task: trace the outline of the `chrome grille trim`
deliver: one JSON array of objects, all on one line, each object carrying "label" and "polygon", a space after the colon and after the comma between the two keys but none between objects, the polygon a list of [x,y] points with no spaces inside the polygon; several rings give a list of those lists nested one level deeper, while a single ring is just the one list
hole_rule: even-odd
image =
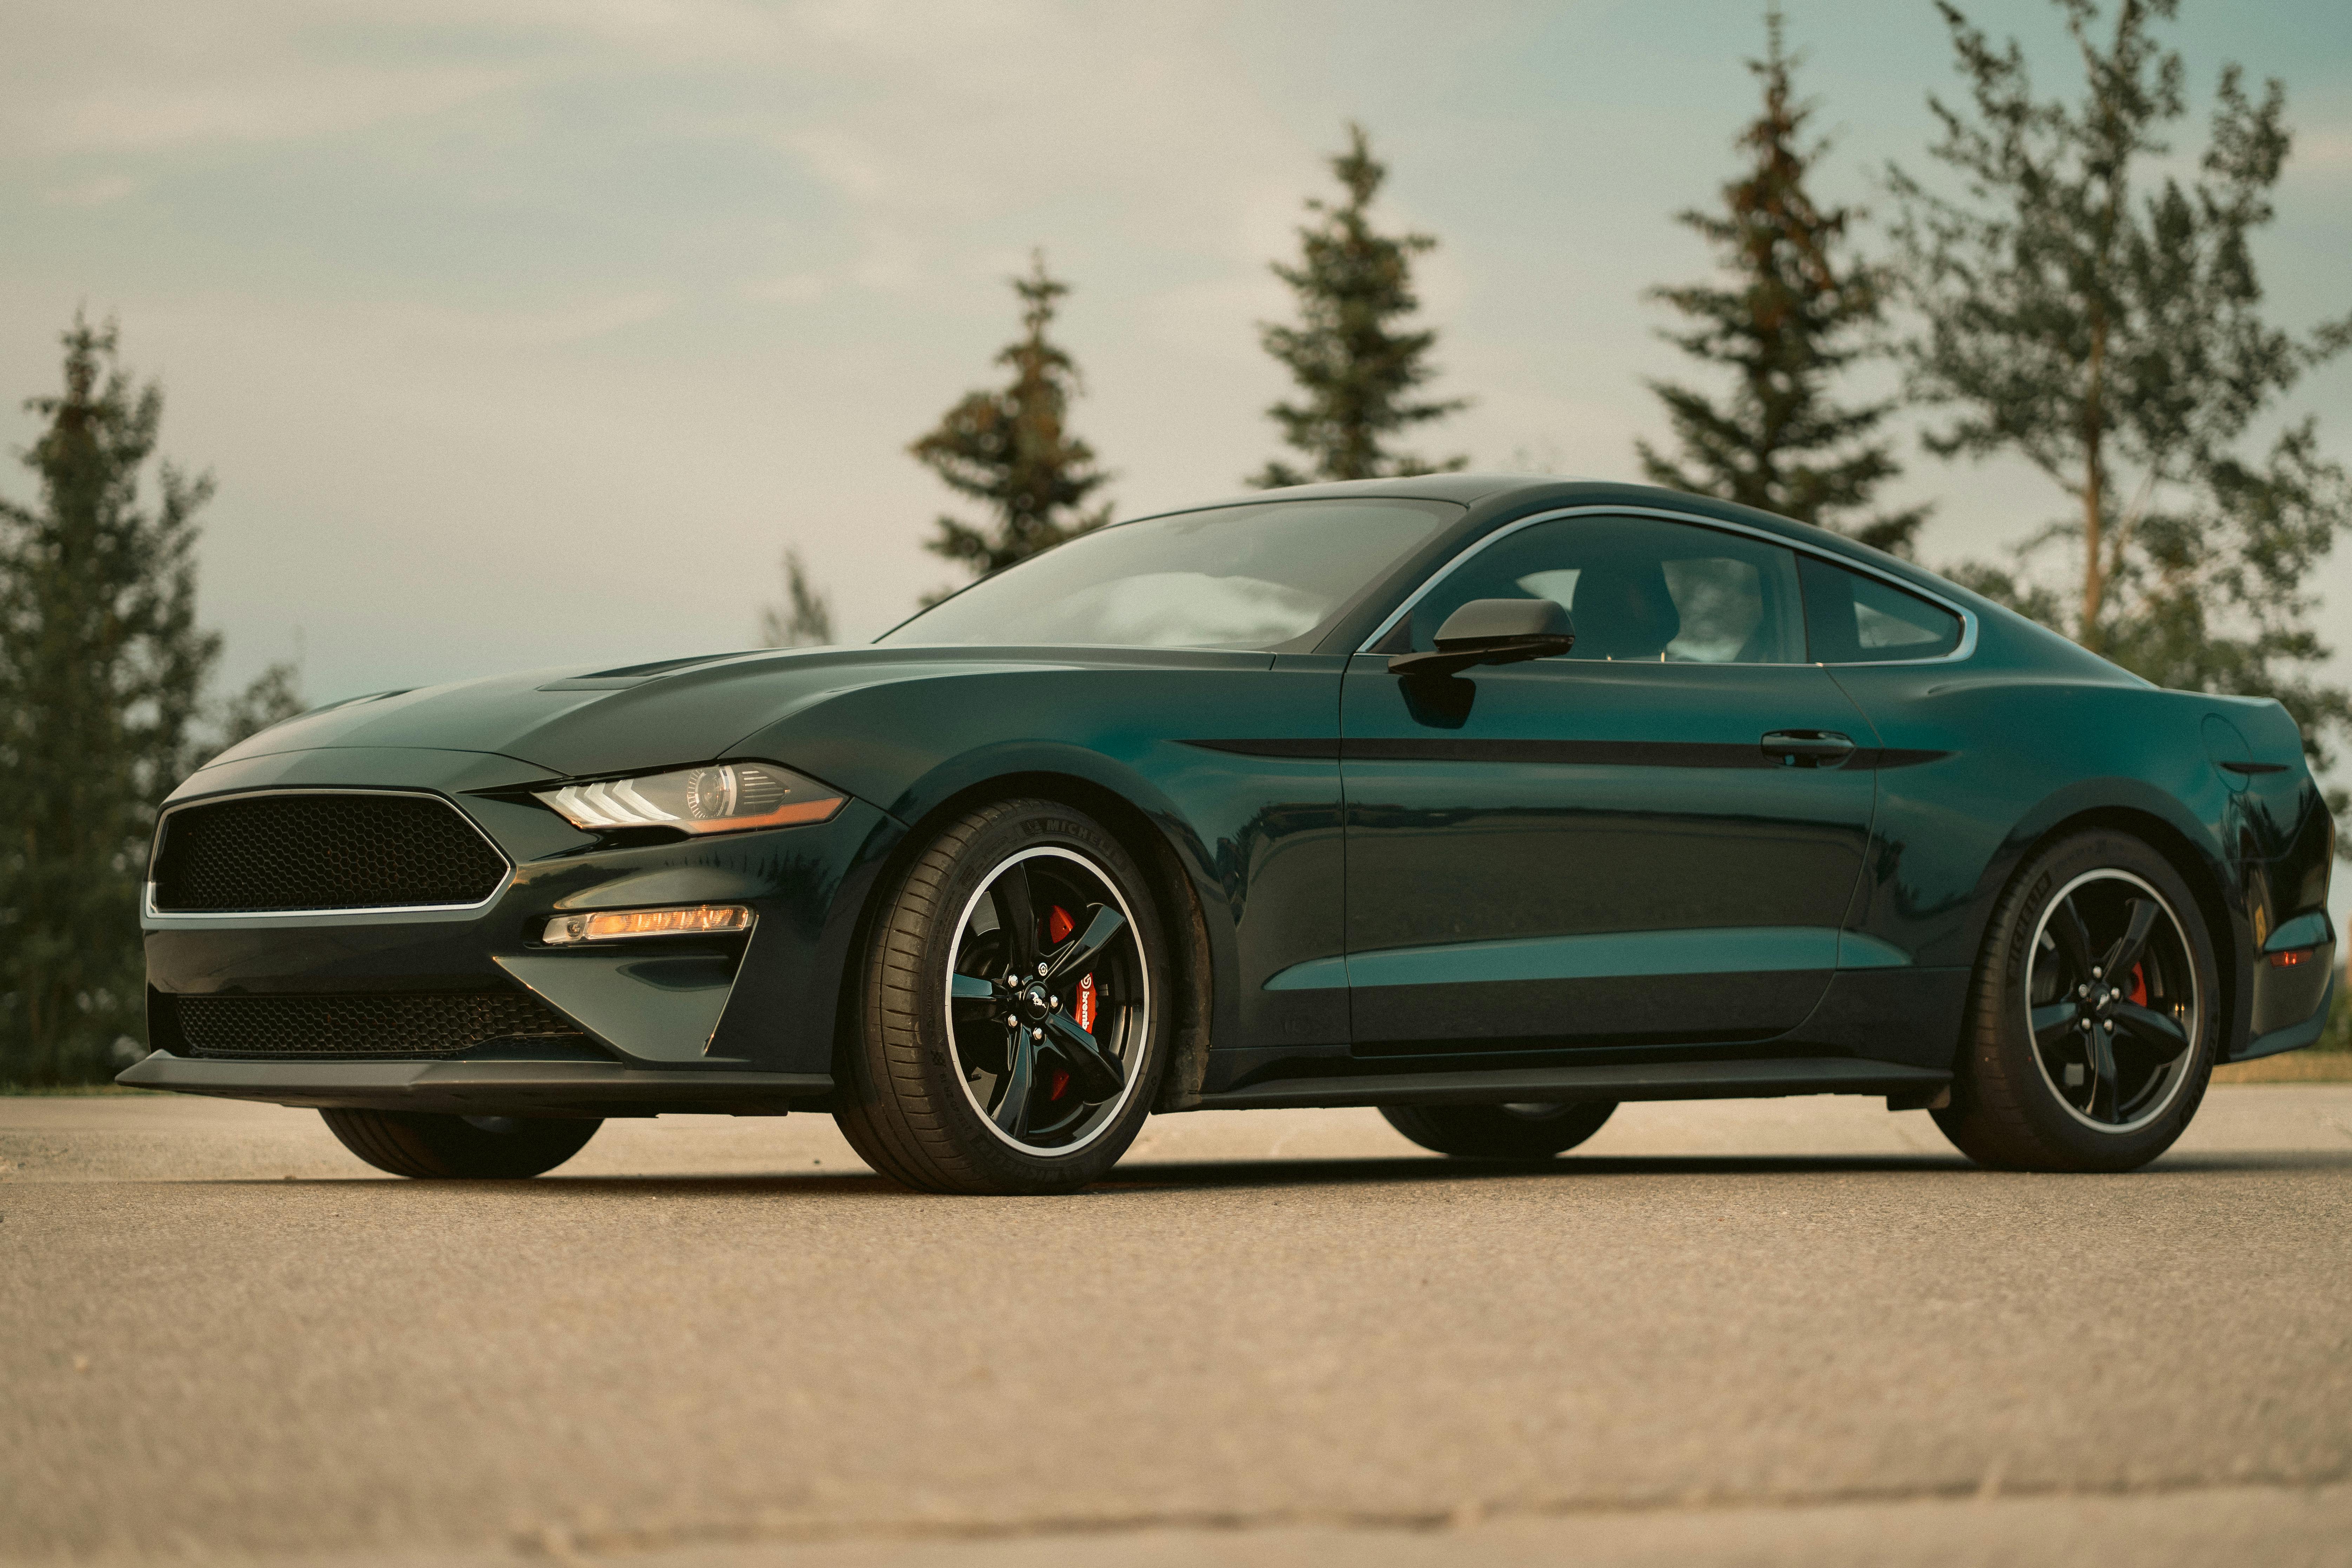
[{"label": "chrome grille trim", "polygon": [[[464,913],[486,908],[510,886],[517,868],[502,847],[466,812],[446,796],[432,790],[323,786],[235,791],[173,803],[159,812],[142,896],[142,916],[154,921],[201,921],[368,917],[424,913]],[[352,796],[355,795],[434,801],[466,825],[497,858],[505,869],[485,897],[468,903],[396,905],[215,911],[163,910],[156,903],[156,869],[170,818],[183,811],[236,802],[281,796]]]}]

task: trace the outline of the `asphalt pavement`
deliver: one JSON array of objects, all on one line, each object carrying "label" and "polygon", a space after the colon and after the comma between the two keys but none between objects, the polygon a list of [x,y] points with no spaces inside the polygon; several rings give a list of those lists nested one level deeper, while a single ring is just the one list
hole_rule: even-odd
[{"label": "asphalt pavement", "polygon": [[558,1174],[524,1184],[425,1184],[379,1177],[342,1152],[311,1112],[159,1097],[0,1098],[0,1559],[98,1561],[701,1564],[1454,1563],[2352,1563],[2352,1084],[2217,1087],[2184,1144],[2143,1173],[2090,1178],[1985,1173],[1958,1160],[1923,1115],[1832,1099],[1628,1107],[1587,1147],[1538,1172],[1491,1170],[1421,1153],[1368,1111],[1223,1112],[1155,1119],[1111,1183],[1068,1199],[952,1199],[905,1194],[866,1173],[824,1118],[614,1122]]}]

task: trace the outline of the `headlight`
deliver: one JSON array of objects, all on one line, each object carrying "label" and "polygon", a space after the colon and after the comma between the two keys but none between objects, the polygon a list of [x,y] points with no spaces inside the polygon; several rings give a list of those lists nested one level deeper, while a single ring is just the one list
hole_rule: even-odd
[{"label": "headlight", "polygon": [[592,831],[655,826],[669,827],[694,834],[709,834],[825,821],[841,808],[845,797],[779,765],[763,762],[706,765],[635,777],[569,786],[535,795],[576,826]]}]

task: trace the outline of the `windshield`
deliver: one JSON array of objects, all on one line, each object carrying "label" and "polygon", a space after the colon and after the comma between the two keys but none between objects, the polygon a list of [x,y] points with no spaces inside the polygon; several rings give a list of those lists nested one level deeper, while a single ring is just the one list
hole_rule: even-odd
[{"label": "windshield", "polygon": [[1399,499],[1278,500],[1150,518],[1087,533],[989,577],[883,636],[883,644],[1147,647],[1269,649],[1315,632],[1352,597],[1465,510],[1454,503]]}]

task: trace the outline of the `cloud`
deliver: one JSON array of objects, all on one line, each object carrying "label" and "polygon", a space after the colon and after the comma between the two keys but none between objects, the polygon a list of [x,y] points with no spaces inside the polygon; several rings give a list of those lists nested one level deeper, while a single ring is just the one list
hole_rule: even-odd
[{"label": "cloud", "polygon": [[44,193],[44,199],[54,205],[89,207],[107,205],[131,195],[139,188],[139,182],[128,176],[117,174],[96,178],[75,184],[52,189]]},{"label": "cloud", "polygon": [[[1217,26],[1232,7],[1208,0],[1169,0],[1146,9],[1042,4],[877,5],[826,0],[793,11],[796,64],[833,86],[823,110],[779,128],[772,143],[854,210],[901,230],[934,235],[1064,204],[1083,204],[1188,248],[1255,260],[1295,222],[1300,179],[1318,176],[1315,150],[1301,144],[1255,88]],[[1051,83],[1050,91],[1008,90],[1021,82]]]},{"label": "cloud", "polygon": [[1139,314],[1151,346],[1160,353],[1226,364],[1256,365],[1262,358],[1255,323],[1287,320],[1294,313],[1290,291],[1269,272],[1262,268],[1172,288],[1144,300]]},{"label": "cloud", "polygon": [[490,345],[513,349],[559,348],[583,342],[665,317],[678,306],[678,297],[667,290],[651,289],[579,299],[539,308],[502,310],[459,309],[423,304],[367,306],[355,309],[352,315],[394,338],[433,346],[436,353]]},{"label": "cloud", "polygon": [[[76,5],[36,8],[12,19],[9,49],[0,58],[0,122],[14,156],[155,150],[213,142],[268,142],[353,130],[387,120],[428,116],[516,85],[530,77],[534,55],[480,58],[419,52],[413,37],[374,39],[332,29],[318,9],[277,0],[230,5],[127,4],[124,0],[84,0]],[[415,11],[340,11],[331,19],[347,28],[420,21]]]},{"label": "cloud", "polygon": [[667,290],[646,290],[539,312],[518,314],[506,319],[507,331],[519,342],[560,344],[578,342],[655,320],[671,311],[678,301]]},{"label": "cloud", "polygon": [[744,297],[760,301],[791,304],[814,303],[830,290],[830,283],[824,277],[810,273],[795,273],[746,282],[740,289]]},{"label": "cloud", "polygon": [[2290,174],[2303,173],[2334,174],[2352,169],[2352,126],[2324,126],[2300,131],[2295,134],[2287,168]]},{"label": "cloud", "polygon": [[19,130],[53,152],[149,150],[194,142],[281,141],[361,128],[387,119],[428,116],[515,83],[520,72],[479,68],[445,68],[396,70],[350,68],[307,72],[291,78],[130,89],[98,83],[64,98],[36,123]]}]

